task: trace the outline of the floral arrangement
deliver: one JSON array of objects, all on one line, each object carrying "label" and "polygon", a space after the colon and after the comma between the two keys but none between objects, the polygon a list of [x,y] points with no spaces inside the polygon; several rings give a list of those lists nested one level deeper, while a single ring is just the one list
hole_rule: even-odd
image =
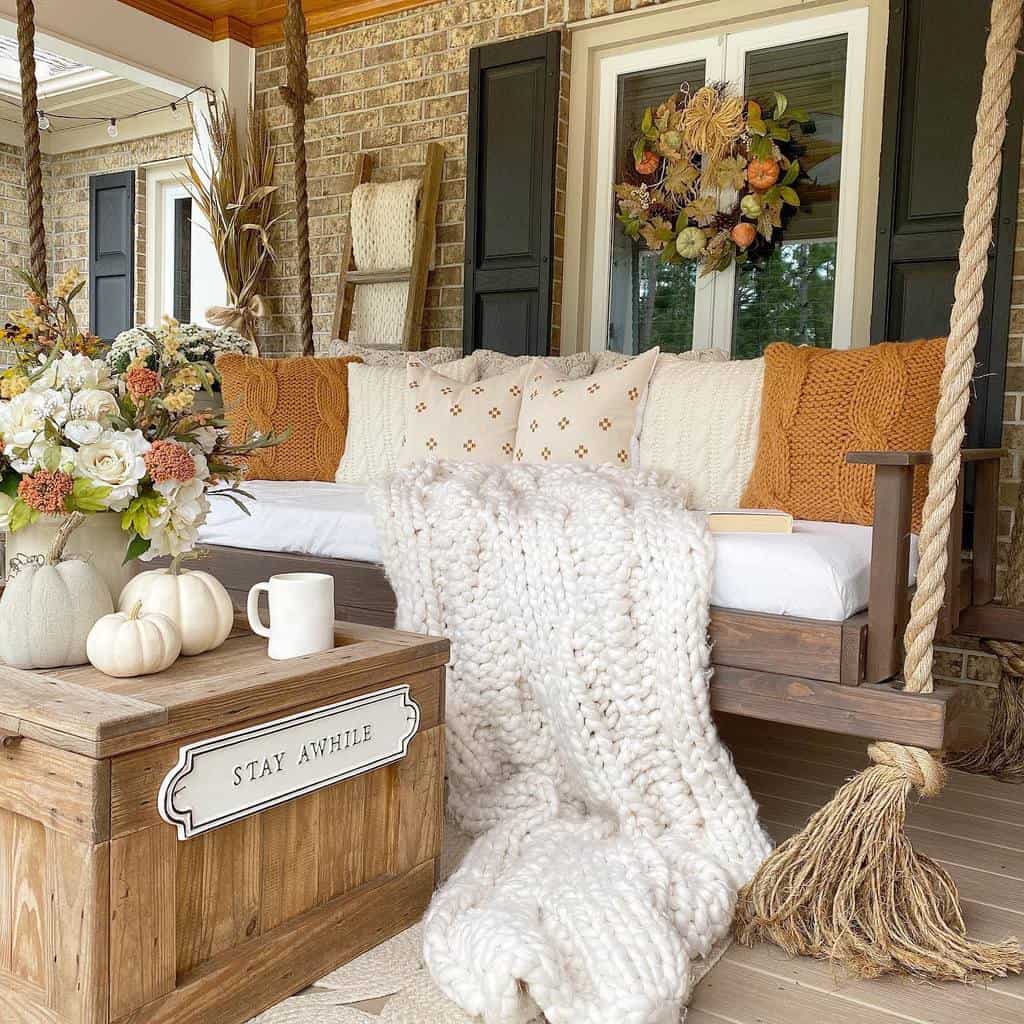
[{"label": "floral arrangement", "polygon": [[106,362],[114,373],[124,373],[131,364],[139,359],[140,353],[145,349],[145,366],[155,370],[159,364],[165,343],[170,338],[177,354],[182,354],[189,363],[214,363],[219,355],[226,353],[255,354],[255,345],[233,328],[210,328],[195,324],[180,324],[172,318],[166,316],[161,326],[154,328],[133,328],[117,335],[106,355]]},{"label": "floral arrangement", "polygon": [[627,234],[661,255],[665,262],[698,261],[702,276],[768,253],[786,217],[801,205],[798,187],[802,173],[798,158],[800,130],[809,122],[806,114],[790,108],[786,97],[776,92],[770,115],[760,103],[729,94],[724,84],[704,86],[691,95],[685,86],[656,108],[646,108],[631,152],[632,172],[615,187],[619,221]]},{"label": "floral arrangement", "polygon": [[166,324],[162,337],[150,336],[150,346],[141,342],[121,372],[96,356],[97,342],[79,330],[70,304],[85,284],[74,269],[60,280],[51,298],[28,276],[27,308],[10,314],[6,335],[16,349],[17,363],[0,374],[0,529],[15,532],[45,516],[118,512],[126,538],[126,560],[168,555],[177,558],[192,551],[209,509],[209,494],[223,494],[241,504],[239,488],[247,452],[278,443],[279,438],[254,436],[241,445],[229,445],[223,417],[193,409],[197,391],[211,388],[217,374],[211,363],[189,358],[184,335],[174,323]]}]

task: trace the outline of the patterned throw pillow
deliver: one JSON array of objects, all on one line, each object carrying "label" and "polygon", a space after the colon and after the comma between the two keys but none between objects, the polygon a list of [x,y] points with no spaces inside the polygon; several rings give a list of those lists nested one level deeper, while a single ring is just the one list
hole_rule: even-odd
[{"label": "patterned throw pillow", "polygon": [[[661,353],[657,363],[656,370],[680,363],[713,363],[729,361],[729,356],[721,350],[708,348],[681,353]],[[638,357],[609,350],[605,350],[597,354],[596,363],[593,369],[594,373],[604,372],[621,364],[629,362]]]},{"label": "patterned throw pillow", "polygon": [[[349,423],[348,441],[335,475],[337,483],[365,484],[395,471],[406,430],[406,367],[367,366],[356,364],[351,368],[359,372],[350,375],[348,383]],[[476,359],[469,357],[437,366],[436,372],[453,380],[472,383],[478,379]]]},{"label": "patterned throw pillow", "polygon": [[530,366],[518,424],[514,460],[535,463],[581,462],[595,464],[610,463],[625,467],[635,464],[636,442],[648,386],[658,355],[657,348],[604,373],[599,373],[574,381],[557,375],[537,360]]},{"label": "patterned throw pillow", "polygon": [[429,366],[433,366],[453,362],[463,357],[463,350],[452,347],[437,347],[418,352],[395,349],[380,349],[350,343],[335,339],[328,347],[327,355],[334,357],[359,356],[365,365],[370,366],[406,367],[410,361],[416,359]]},{"label": "patterned throw pillow", "polygon": [[[910,342],[884,343],[854,350],[829,350],[775,343],[765,349],[765,371],[757,453],[753,471],[740,503],[745,507],[777,508],[804,520],[872,524],[874,507],[874,466],[848,464],[844,458],[849,451],[928,450],[932,441],[940,379],[944,364],[945,338]],[[915,470],[912,509],[912,530],[918,533],[927,489],[928,467],[920,466]]]},{"label": "patterned throw pillow", "polygon": [[426,367],[410,363],[407,372],[407,436],[399,460],[400,466],[424,458],[441,458],[490,463],[512,462],[519,414],[528,367],[474,383],[459,384]]},{"label": "patterned throw pillow", "polygon": [[224,406],[231,440],[239,444],[255,430],[263,433],[291,431],[289,437],[276,447],[257,450],[248,457],[247,478],[264,480],[331,481],[346,444],[348,417],[347,381],[350,364],[359,362],[357,357],[335,358],[296,357],[283,359],[225,354],[218,358],[216,365],[221,377]]},{"label": "patterned throw pillow", "polygon": [[[474,354],[479,362],[481,380],[528,367],[535,357],[527,356],[514,356],[488,349],[479,349]],[[589,376],[594,369],[595,357],[591,352],[581,352],[566,356],[539,357],[544,365],[560,376],[573,380]]]}]

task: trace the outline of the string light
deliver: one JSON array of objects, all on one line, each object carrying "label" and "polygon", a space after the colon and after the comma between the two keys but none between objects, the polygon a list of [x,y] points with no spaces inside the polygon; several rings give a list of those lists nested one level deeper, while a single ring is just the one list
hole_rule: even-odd
[{"label": "string light", "polygon": [[107,130],[108,136],[113,139],[118,137],[117,118],[110,118]]},{"label": "string light", "polygon": [[183,111],[177,102],[171,102],[170,107],[171,115],[175,120],[180,122],[183,118]]},{"label": "string light", "polygon": [[51,124],[50,120],[43,110],[38,110],[38,126],[40,131],[45,131],[49,129]]}]

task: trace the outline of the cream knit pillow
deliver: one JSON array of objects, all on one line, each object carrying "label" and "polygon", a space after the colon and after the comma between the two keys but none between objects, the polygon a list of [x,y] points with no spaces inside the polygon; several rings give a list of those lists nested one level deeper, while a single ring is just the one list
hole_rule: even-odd
[{"label": "cream knit pillow", "polygon": [[528,367],[474,383],[458,383],[425,366],[410,364],[407,371],[406,438],[398,460],[400,466],[425,458],[440,458],[491,463],[512,462],[518,419]]},{"label": "cream knit pillow", "polygon": [[463,350],[453,347],[436,347],[421,351],[409,351],[393,348],[377,348],[355,344],[336,339],[328,346],[327,354],[334,357],[359,356],[365,365],[372,366],[406,367],[410,361],[415,359],[429,366],[449,363],[463,358]]},{"label": "cream knit pillow", "polygon": [[627,467],[634,464],[636,440],[648,385],[659,351],[654,349],[609,371],[576,380],[560,377],[536,359],[530,368],[517,428],[515,461],[536,463],[581,462],[594,464],[609,463]]},{"label": "cream knit pillow", "polygon": [[764,358],[721,362],[674,361],[665,365],[660,359],[651,380],[642,420],[639,447],[641,467],[669,471],[687,483],[693,508],[708,510],[737,508],[756,456],[764,369]]},{"label": "cream knit pillow", "polygon": [[[348,375],[349,421],[347,443],[335,476],[337,483],[365,484],[394,472],[406,430],[406,368],[348,364],[360,371],[356,376]],[[471,357],[439,365],[435,372],[459,382],[474,382],[477,378],[477,362]]]},{"label": "cream knit pillow", "polygon": [[[479,349],[474,354],[479,362],[481,380],[528,367],[534,357],[528,356],[515,356],[493,350]],[[589,352],[581,352],[565,356],[556,356],[538,357],[546,367],[561,376],[571,379],[577,379],[590,375],[594,368],[595,356]]]},{"label": "cream knit pillow", "polygon": [[[723,362],[729,359],[728,355],[719,349],[700,349],[682,353],[661,353],[657,363],[657,368],[680,362],[692,363]],[[627,363],[638,357],[609,350],[598,352],[593,370],[594,373],[604,372],[622,363]],[[357,352],[336,353],[338,355],[361,354]]]}]

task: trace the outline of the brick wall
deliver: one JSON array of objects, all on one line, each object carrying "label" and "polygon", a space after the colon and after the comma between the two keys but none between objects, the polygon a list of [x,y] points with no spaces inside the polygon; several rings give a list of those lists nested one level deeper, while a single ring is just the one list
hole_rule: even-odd
[{"label": "brick wall", "polygon": [[[27,266],[28,245],[27,216],[24,177],[21,150],[5,144],[0,144],[0,315],[6,314],[8,310],[24,308],[24,285],[14,276],[13,267]],[[0,366],[6,365],[10,358],[10,352],[0,342]]]},{"label": "brick wall", "polygon": [[[190,154],[192,150],[192,130],[187,129],[63,154],[43,156],[44,211],[47,236],[48,267],[51,284],[72,266],[77,266],[84,276],[88,268],[89,240],[89,179],[91,175],[136,169],[135,307],[137,324],[145,320],[145,252],[146,186],[145,165]],[[83,289],[75,303],[75,311],[82,325],[88,325],[88,289]]]}]

